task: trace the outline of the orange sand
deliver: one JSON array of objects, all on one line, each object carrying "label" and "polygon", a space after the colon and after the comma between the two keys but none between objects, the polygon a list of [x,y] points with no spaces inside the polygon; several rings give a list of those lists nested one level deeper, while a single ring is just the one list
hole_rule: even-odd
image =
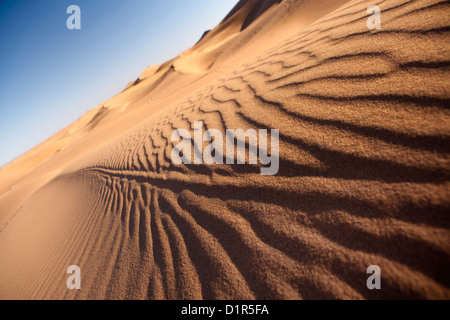
[{"label": "orange sand", "polygon": [[[151,66],[122,92],[86,114],[82,118],[0,170],[0,299],[322,299],[450,298],[450,184],[449,102],[450,94],[449,2],[441,0],[376,0],[372,1],[322,0],[308,1],[242,0],[216,28],[206,34],[195,46],[160,66]],[[280,129],[280,170],[277,176],[261,176],[256,165],[174,165],[171,161],[171,134],[175,128],[193,129],[194,120],[202,120],[209,128]],[[370,291],[366,286],[366,267],[376,264],[382,269],[382,289]],[[382,29],[368,31],[366,7],[374,4],[382,8]],[[82,272],[82,290],[67,290],[67,266],[79,265]]]}]

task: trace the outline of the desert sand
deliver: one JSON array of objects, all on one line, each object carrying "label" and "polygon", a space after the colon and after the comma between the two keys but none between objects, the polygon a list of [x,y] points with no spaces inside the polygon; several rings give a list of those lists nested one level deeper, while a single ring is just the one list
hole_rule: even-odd
[{"label": "desert sand", "polygon": [[[159,66],[150,66],[124,90],[0,170],[0,299],[418,299],[450,299],[450,109],[450,45],[450,3],[442,0],[310,0],[241,0],[222,22],[187,51]],[[196,120],[223,132],[228,128],[279,129],[280,170],[276,176],[260,176],[258,165],[174,165],[171,160],[173,130],[181,128],[191,131]],[[381,268],[382,290],[368,290],[366,268],[374,264]],[[81,267],[81,290],[68,290],[66,268],[72,264]],[[366,24],[370,4],[381,7],[382,29],[369,30]]]}]

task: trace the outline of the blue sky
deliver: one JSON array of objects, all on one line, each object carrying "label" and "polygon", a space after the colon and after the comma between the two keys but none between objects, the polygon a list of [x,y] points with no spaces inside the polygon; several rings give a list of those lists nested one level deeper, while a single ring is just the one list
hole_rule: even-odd
[{"label": "blue sky", "polygon": [[[89,110],[118,93],[131,81],[136,79],[148,65],[162,63],[194,45],[205,31],[216,26],[236,4],[237,0],[43,0],[36,1],[24,0],[0,0],[0,167],[27,151],[77,119]],[[65,10],[71,5],[78,5],[81,10],[81,30],[69,30],[66,26],[68,15]]]}]

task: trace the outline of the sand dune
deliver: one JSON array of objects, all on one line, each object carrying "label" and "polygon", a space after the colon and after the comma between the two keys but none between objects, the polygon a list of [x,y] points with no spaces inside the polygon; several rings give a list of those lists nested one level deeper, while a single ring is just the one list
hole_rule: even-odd
[{"label": "sand dune", "polygon": [[[242,0],[216,28],[206,33],[195,46],[160,66],[151,66],[124,90],[67,128],[0,170],[0,299],[384,299],[401,298],[450,299],[450,220],[449,103],[450,95],[449,2],[441,0],[313,1]],[[261,176],[259,165],[175,165],[171,159],[173,130],[183,129],[193,132],[195,121],[202,120],[206,128],[279,129],[279,170],[276,176]],[[82,290],[67,290],[65,270],[70,265],[79,265],[82,271]],[[367,6],[375,4],[382,8],[382,29],[367,30]],[[366,268],[374,264],[382,269],[382,290],[368,290]]]}]

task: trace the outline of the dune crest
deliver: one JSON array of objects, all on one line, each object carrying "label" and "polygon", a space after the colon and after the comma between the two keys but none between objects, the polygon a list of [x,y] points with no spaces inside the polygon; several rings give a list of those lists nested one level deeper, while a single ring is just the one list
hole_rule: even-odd
[{"label": "dune crest", "polygon": [[[441,0],[337,1],[241,0],[217,27],[205,34],[192,48],[159,66],[151,66],[123,91],[0,170],[0,299],[390,299],[395,298],[450,299],[450,235],[450,184],[449,103],[450,95],[449,2]],[[174,129],[194,130],[195,120],[224,133],[228,128],[279,129],[279,170],[277,176],[261,176],[259,165],[174,165],[170,157],[175,144],[170,140]],[[78,265],[82,273],[82,290],[66,290],[67,266]],[[382,8],[382,29],[367,30],[367,6],[375,4]],[[373,264],[382,269],[382,290],[368,290],[366,269]]]}]

